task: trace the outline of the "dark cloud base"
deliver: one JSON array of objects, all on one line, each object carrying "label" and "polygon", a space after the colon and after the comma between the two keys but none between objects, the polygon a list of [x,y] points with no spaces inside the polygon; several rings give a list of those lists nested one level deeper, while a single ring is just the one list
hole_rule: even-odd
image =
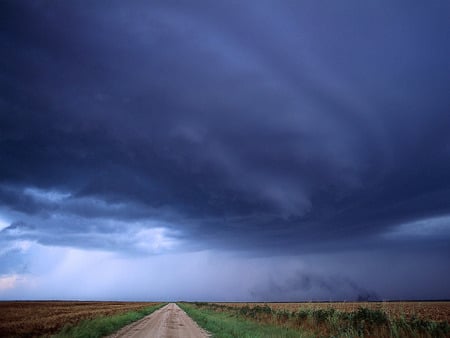
[{"label": "dark cloud base", "polygon": [[[156,223],[170,230],[173,236],[184,243],[184,249],[215,248],[270,255],[372,249],[424,251],[431,250],[448,256],[449,225],[435,225],[435,220],[450,215],[450,103],[448,2],[440,1],[428,5],[418,2],[363,4],[357,1],[321,4],[289,2],[198,3],[187,6],[168,2],[112,1],[49,4],[45,1],[5,1],[1,2],[0,59],[0,208],[13,225],[1,232],[3,241],[14,240],[8,233],[14,230],[16,236],[49,244],[128,251],[128,244],[103,239],[102,234],[126,233],[127,223],[151,229]],[[423,220],[423,230],[407,231],[404,225]],[[17,231],[17,223],[32,229]],[[88,245],[82,233],[93,235]],[[63,223],[48,221],[54,217],[64,219]]]}]

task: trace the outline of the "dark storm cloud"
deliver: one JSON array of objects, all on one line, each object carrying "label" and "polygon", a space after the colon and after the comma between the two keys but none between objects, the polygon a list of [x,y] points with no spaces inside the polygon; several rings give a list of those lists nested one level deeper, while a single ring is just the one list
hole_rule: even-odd
[{"label": "dark storm cloud", "polygon": [[[233,2],[184,4],[167,2],[91,2],[6,1],[1,4],[0,199],[2,206],[27,218],[34,214],[43,234],[57,231],[42,220],[53,214],[64,215],[66,224],[76,233],[85,231],[90,219],[131,220],[161,220],[188,238],[195,238],[203,245],[296,251],[306,247],[318,250],[341,243],[359,246],[382,244],[380,236],[399,224],[450,214],[450,103],[448,2],[425,4],[418,2],[363,4],[357,1],[343,3],[269,2]],[[45,197],[45,191],[68,195],[55,201]],[[66,242],[81,245],[85,240],[71,238]],[[65,240],[50,236],[55,242]]]}]

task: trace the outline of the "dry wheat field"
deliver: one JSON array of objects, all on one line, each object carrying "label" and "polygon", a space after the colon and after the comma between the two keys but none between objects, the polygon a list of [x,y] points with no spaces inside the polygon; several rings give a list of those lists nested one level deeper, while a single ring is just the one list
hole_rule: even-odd
[{"label": "dry wheat field", "polygon": [[0,302],[0,337],[38,337],[50,335],[55,333],[62,329],[65,325],[72,325],[86,319],[91,319],[96,317],[117,314],[140,309],[157,304],[148,302],[82,302],[72,301],[68,302],[64,301],[21,301],[7,302]]}]

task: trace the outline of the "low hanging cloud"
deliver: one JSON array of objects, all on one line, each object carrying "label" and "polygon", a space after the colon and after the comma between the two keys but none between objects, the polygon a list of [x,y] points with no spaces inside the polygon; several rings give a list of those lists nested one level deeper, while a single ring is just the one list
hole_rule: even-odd
[{"label": "low hanging cloud", "polygon": [[266,301],[288,301],[321,300],[326,299],[336,301],[370,301],[381,300],[377,293],[360,286],[350,278],[337,275],[327,276],[323,276],[300,271],[283,281],[275,281],[272,277],[264,288],[252,290],[251,295],[256,299]]}]

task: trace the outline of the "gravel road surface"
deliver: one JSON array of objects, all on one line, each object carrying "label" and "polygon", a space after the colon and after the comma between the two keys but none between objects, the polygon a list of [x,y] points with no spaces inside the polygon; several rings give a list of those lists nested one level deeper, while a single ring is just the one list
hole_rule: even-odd
[{"label": "gravel road surface", "polygon": [[204,338],[210,336],[202,329],[180,308],[175,303],[171,303],[167,305],[142,319],[123,328],[113,335],[109,336],[111,338],[125,337],[140,338],[148,337],[155,338]]}]

